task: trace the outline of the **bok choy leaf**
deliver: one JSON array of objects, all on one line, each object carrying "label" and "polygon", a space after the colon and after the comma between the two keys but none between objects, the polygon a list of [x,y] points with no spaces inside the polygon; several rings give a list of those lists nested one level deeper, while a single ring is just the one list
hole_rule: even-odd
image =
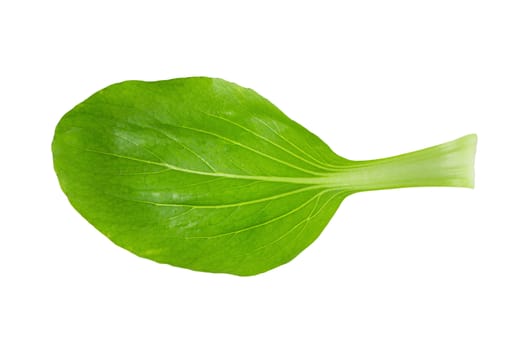
[{"label": "bok choy leaf", "polygon": [[473,187],[476,135],[469,135],[448,143],[389,158],[367,161],[350,161],[336,154],[319,138],[289,118],[275,106],[252,90],[220,79],[197,77],[154,82],[128,81],[112,85],[96,93],[67,113],[57,125],[52,146],[54,165],[61,187],[76,210],[94,226],[116,244],[140,256],[159,262],[200,271],[253,275],[272,269],[291,260],[317,238],[344,198],[355,192],[406,187],[433,186]]}]

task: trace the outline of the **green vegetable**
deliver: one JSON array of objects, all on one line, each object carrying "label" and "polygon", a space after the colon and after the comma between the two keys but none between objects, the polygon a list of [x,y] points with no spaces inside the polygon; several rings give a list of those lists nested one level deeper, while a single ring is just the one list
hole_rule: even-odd
[{"label": "green vegetable", "polygon": [[57,126],[52,146],[54,166],[63,190],[76,210],[116,244],[140,256],[160,262],[195,270],[246,275],[258,274],[290,261],[316,239],[345,197],[359,191],[421,186],[473,187],[473,164],[477,136],[469,135],[445,144],[394,157],[369,161],[350,161],[335,154],[317,137],[290,119],[268,101],[253,91],[220,79],[202,78],[187,78],[154,82],[128,81],[110,86],[94,94],[65,115]]}]

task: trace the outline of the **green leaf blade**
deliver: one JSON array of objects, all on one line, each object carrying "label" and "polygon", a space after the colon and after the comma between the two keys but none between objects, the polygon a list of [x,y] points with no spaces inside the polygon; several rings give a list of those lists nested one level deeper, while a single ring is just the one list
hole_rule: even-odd
[{"label": "green leaf blade", "polygon": [[[266,271],[290,260],[298,254],[318,236],[343,198],[343,190],[333,188],[323,180],[349,162],[335,155],[315,136],[289,119],[270,103],[252,91],[218,79],[192,78],[152,83],[132,81],[113,85],[98,92],[69,112],[57,126],[53,147],[55,167],[64,191],[73,205],[86,219],[117,244],[141,256],[160,262],[197,270],[248,275]],[[309,155],[329,151],[333,165]],[[294,143],[283,137],[283,129],[287,131]],[[300,143],[294,134],[302,134]]]}]

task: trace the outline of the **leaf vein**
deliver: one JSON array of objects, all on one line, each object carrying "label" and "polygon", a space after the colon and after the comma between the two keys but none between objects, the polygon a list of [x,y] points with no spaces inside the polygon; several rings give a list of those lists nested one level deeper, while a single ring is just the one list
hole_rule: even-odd
[{"label": "leaf vein", "polygon": [[[318,163],[322,166],[329,167],[333,169],[335,171],[349,168],[348,166],[336,165],[327,163],[314,157],[300,148],[296,146],[293,142],[290,141],[275,130],[263,120],[259,118],[258,121],[265,126],[281,139],[300,152],[314,161]],[[313,148],[309,143],[310,148]]]},{"label": "leaf vein", "polygon": [[311,177],[293,177],[271,176],[265,176],[249,175],[225,173],[218,172],[214,173],[207,172],[178,167],[164,162],[159,162],[133,157],[126,156],[114,153],[101,151],[92,149],[85,149],[85,151],[119,158],[164,167],[174,171],[185,173],[198,175],[220,177],[236,179],[252,180],[256,180],[270,182],[301,184],[308,184],[312,185],[314,184],[330,186],[337,185],[337,184],[333,182],[331,178],[327,176]]},{"label": "leaf vein", "polygon": [[[289,154],[293,156],[297,159],[304,162],[323,170],[331,171],[335,171],[340,170],[333,166],[326,164],[322,163],[316,159],[310,156],[310,158],[315,160],[315,162],[308,160],[294,152],[291,151],[279,144],[253,130],[242,125],[227,118],[222,117],[218,115],[204,111],[199,111],[210,117],[222,120],[232,125],[234,125],[259,138]],[[259,121],[272,131],[275,135],[275,131],[269,127],[266,123],[258,118],[257,120]],[[301,150],[291,143],[285,139],[284,140],[295,148]],[[279,138],[283,139],[282,137]],[[317,162],[318,164],[314,163]]]},{"label": "leaf vein", "polygon": [[317,198],[317,202],[319,199],[319,197],[331,190],[326,190],[317,194],[301,205],[285,213],[263,222],[258,224],[248,226],[237,230],[219,234],[211,236],[202,236],[188,237],[185,239],[214,239],[221,238],[232,235],[252,229],[264,226],[273,222],[278,221],[300,210],[309,204],[313,200]]},{"label": "leaf vein", "polygon": [[310,186],[272,196],[246,201],[233,203],[214,205],[205,205],[185,203],[165,203],[152,201],[148,201],[136,199],[120,197],[117,198],[134,202],[158,206],[161,207],[181,207],[217,209],[222,208],[236,207],[241,206],[259,203],[271,200],[287,197],[296,194],[320,188],[320,186]]}]

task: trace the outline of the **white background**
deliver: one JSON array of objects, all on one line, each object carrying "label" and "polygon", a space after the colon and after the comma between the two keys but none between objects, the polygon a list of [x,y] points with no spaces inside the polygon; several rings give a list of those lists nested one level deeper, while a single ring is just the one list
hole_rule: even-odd
[{"label": "white background", "polygon": [[[0,133],[1,151],[0,290],[0,349],[508,349],[525,349],[525,228],[524,221],[525,13],[523,1],[265,1],[4,1],[0,6]],[[94,92],[111,83],[131,79],[156,80],[194,75],[220,77],[257,90],[291,117],[324,139],[336,152],[351,159],[369,159],[397,154],[444,142],[475,131],[479,137],[476,190],[435,188],[383,191],[353,195],[345,201],[319,239],[291,263],[264,274],[248,278],[194,272],[143,260],[112,244],[75,212],[61,191],[52,167],[51,142],[55,125],[64,113]]]}]

